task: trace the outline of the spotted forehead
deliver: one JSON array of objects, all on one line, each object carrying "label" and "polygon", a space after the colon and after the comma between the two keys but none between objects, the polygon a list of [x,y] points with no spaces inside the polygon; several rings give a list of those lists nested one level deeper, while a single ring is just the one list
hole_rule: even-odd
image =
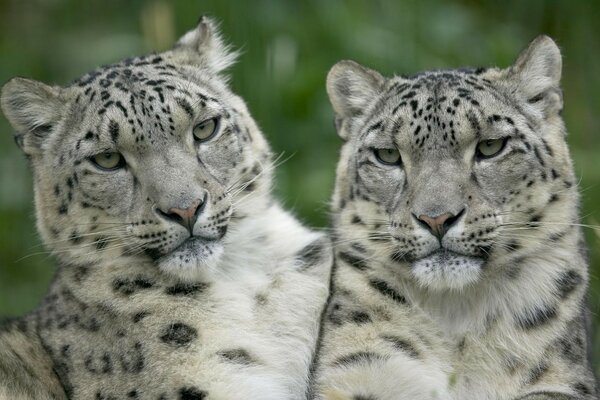
[{"label": "spotted forehead", "polygon": [[124,130],[129,133],[128,139],[132,140],[138,148],[176,136],[176,121],[174,117],[175,107],[189,120],[193,120],[197,115],[198,110],[222,107],[221,102],[210,94],[214,92],[209,83],[203,83],[202,88],[197,85],[198,77],[194,77],[194,84],[182,70],[159,56],[148,56],[126,60],[120,63],[101,67],[85,75],[72,84],[80,91],[75,101],[79,109],[83,109],[87,119],[97,123],[85,132],[84,140],[98,140],[101,133],[108,132],[112,141],[116,143]]},{"label": "spotted forehead", "polygon": [[389,132],[393,137],[409,144],[416,153],[421,153],[426,150],[458,149],[464,142],[480,136],[482,125],[490,117],[496,119],[501,117],[489,109],[490,101],[497,102],[498,106],[506,106],[510,103],[505,94],[497,88],[491,80],[485,77],[485,69],[475,70],[450,70],[421,73],[411,77],[398,77],[390,80],[367,125],[366,133],[377,131]]}]

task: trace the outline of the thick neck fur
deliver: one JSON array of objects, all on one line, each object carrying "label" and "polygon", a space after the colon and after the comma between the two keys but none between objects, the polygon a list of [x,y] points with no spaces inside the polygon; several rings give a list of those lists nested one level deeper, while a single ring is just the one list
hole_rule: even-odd
[{"label": "thick neck fur", "polygon": [[320,315],[327,296],[331,257],[328,243],[322,234],[309,231],[276,204],[272,203],[261,212],[250,215],[237,222],[228,233],[223,257],[214,268],[203,270],[196,281],[184,282],[179,278],[162,272],[151,262],[124,258],[93,265],[63,265],[45,301],[33,316],[44,346],[52,356],[64,389],[75,398],[91,398],[97,393],[125,393],[129,387],[145,388],[136,391],[152,396],[170,392],[184,384],[192,383],[216,398],[235,398],[240,391],[252,398],[279,399],[301,399],[306,389],[310,362],[314,353]]}]

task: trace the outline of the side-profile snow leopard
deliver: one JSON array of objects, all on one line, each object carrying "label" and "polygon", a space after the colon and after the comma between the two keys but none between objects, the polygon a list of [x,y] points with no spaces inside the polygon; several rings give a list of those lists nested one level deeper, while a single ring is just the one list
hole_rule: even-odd
[{"label": "side-profile snow leopard", "polygon": [[331,298],[325,316],[314,389],[317,399],[387,400],[416,399],[491,400],[596,399],[596,385],[588,357],[586,294],[588,275],[582,234],[578,226],[578,194],[561,114],[561,55],[554,41],[544,35],[533,41],[510,68],[444,70],[419,73],[411,77],[387,77],[350,61],[341,61],[330,70],[326,87],[336,114],[337,133],[345,140],[337,170],[337,181],[333,200],[335,264]]},{"label": "side-profile snow leopard", "polygon": [[277,205],[270,192],[273,165],[270,149],[241,99],[229,90],[223,72],[236,58],[221,39],[210,19],[202,18],[197,27],[181,38],[174,48],[164,53],[135,58],[97,69],[62,89],[19,77],[7,82],[2,91],[2,109],[16,131],[16,141],[32,163],[38,228],[45,243],[59,261],[59,270],[46,298],[32,314],[6,323],[0,328],[0,399],[142,399],[163,400],[304,399],[322,311],[328,292],[328,279],[332,255],[328,240],[322,234],[308,230]]}]

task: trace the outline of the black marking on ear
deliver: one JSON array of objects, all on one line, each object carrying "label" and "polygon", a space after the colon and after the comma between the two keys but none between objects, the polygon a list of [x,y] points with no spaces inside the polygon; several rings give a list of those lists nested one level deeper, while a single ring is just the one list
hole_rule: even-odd
[{"label": "black marking on ear", "polygon": [[179,390],[179,400],[203,400],[207,399],[208,393],[208,392],[199,389],[195,387],[184,387],[180,389]]},{"label": "black marking on ear", "polygon": [[557,287],[558,292],[561,299],[566,299],[583,281],[582,276],[577,272],[573,270],[569,270],[562,273],[556,281]]},{"label": "black marking on ear", "polygon": [[522,329],[527,330],[538,328],[546,324],[553,319],[557,317],[557,310],[556,306],[552,306],[542,305],[529,310],[522,315],[516,317],[517,319],[517,323]]},{"label": "black marking on ear", "polygon": [[176,322],[168,325],[163,330],[162,334],[160,335],[160,339],[167,344],[177,347],[181,347],[185,346],[189,344],[199,336],[196,329],[186,324],[180,322]]},{"label": "black marking on ear", "polygon": [[402,304],[406,304],[407,302],[406,298],[392,287],[385,281],[375,278],[369,280],[369,285],[383,295],[397,302]]},{"label": "black marking on ear", "polygon": [[358,395],[353,395],[352,400],[377,400],[377,398],[371,395],[367,395],[357,394]]},{"label": "black marking on ear", "polygon": [[176,284],[165,289],[165,294],[173,296],[187,296],[192,297],[203,292],[210,287],[210,284],[205,282],[191,283],[183,283],[181,282]]},{"label": "black marking on ear", "polygon": [[365,259],[346,252],[341,252],[336,256],[342,261],[346,264],[360,271],[364,271],[370,268],[369,267]]},{"label": "black marking on ear", "polygon": [[396,349],[401,351],[407,354],[413,358],[419,358],[420,354],[412,344],[406,340],[394,335],[382,335],[381,338],[386,341],[391,343]]},{"label": "black marking on ear", "polygon": [[357,353],[352,353],[337,359],[333,362],[333,365],[342,366],[349,366],[357,364],[368,363],[379,361],[385,361],[390,357],[372,352],[355,352]]},{"label": "black marking on ear", "polygon": [[245,349],[239,348],[238,349],[224,350],[218,352],[217,355],[229,362],[245,365],[250,365],[258,363]]},{"label": "black marking on ear", "polygon": [[148,289],[153,287],[153,282],[146,278],[142,277],[137,277],[133,278],[117,278],[113,280],[112,285],[112,290],[120,294],[128,296],[132,294],[141,289]]}]

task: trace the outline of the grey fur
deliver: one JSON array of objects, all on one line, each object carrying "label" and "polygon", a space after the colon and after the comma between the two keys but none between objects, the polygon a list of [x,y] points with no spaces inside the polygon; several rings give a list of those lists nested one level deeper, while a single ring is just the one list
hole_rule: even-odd
[{"label": "grey fur", "polygon": [[[234,61],[236,55],[224,44],[210,19],[203,18],[195,29],[183,36],[174,48],[163,53],[134,58],[94,70],[63,89],[16,77],[2,88],[1,106],[33,168],[38,229],[47,247],[60,262],[57,275],[41,305],[30,314],[2,326],[0,333],[0,399],[235,399],[243,392],[245,399],[304,399],[321,315],[328,292],[328,276],[333,257],[327,237],[305,228],[274,201],[270,191],[273,166],[270,149],[242,99],[230,91],[222,71]],[[204,125],[216,127],[201,141],[194,132]],[[107,159],[121,160],[114,164],[97,161]]]},{"label": "grey fur", "polygon": [[[383,78],[379,73],[345,60],[335,65],[328,74],[327,88],[336,116],[339,135],[346,140],[341,153],[333,202],[336,260],[331,299],[325,318],[315,382],[316,398],[335,400],[365,398],[381,400],[419,399],[490,400],[543,399],[596,399],[596,384],[587,355],[589,347],[583,319],[588,278],[587,261],[581,251],[582,232],[577,224],[579,198],[561,116],[562,98],[560,87],[561,59],[557,45],[544,35],[532,42],[509,69],[471,69],[424,72],[411,77]],[[402,160],[388,165],[377,158],[378,148],[399,152]],[[442,229],[424,222],[440,216],[449,216]],[[499,145],[490,158],[476,149]],[[351,311],[370,316],[356,320]]]}]

